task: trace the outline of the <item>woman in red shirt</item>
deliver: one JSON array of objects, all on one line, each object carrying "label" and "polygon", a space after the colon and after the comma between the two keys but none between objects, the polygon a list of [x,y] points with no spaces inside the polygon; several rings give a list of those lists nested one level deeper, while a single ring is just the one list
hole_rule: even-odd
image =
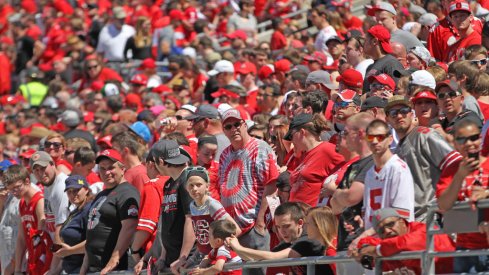
[{"label": "woman in red shirt", "polygon": [[320,191],[325,178],[334,172],[338,167],[344,163],[344,157],[336,152],[334,143],[320,141],[320,134],[328,128],[325,118],[320,114],[308,114],[302,113],[293,118],[288,131],[284,139],[292,141],[295,151],[302,152],[302,158],[295,170],[291,172],[290,180],[291,184],[290,201],[295,201],[304,202],[312,206],[316,206],[318,202]]}]

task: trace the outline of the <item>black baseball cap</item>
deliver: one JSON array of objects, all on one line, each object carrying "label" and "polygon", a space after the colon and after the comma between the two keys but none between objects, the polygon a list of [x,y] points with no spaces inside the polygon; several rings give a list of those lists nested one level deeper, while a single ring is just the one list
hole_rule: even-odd
[{"label": "black baseball cap", "polygon": [[361,106],[361,111],[363,112],[375,107],[384,109],[387,104],[387,100],[383,98],[376,96],[371,96],[366,99]]},{"label": "black baseball cap", "polygon": [[187,163],[189,160],[189,158],[181,153],[180,148],[177,142],[173,140],[162,139],[153,145],[150,150],[150,155],[155,159],[161,158],[166,162],[175,165],[179,165]]},{"label": "black baseball cap", "polygon": [[205,105],[200,105],[195,112],[195,113],[189,116],[185,117],[186,120],[193,120],[205,118],[214,119],[219,119],[220,117],[218,110],[213,106],[208,104],[203,104]]},{"label": "black baseball cap", "polygon": [[284,139],[290,141],[292,138],[292,133],[293,129],[303,125],[307,123],[312,122],[312,118],[313,118],[312,114],[302,113],[293,118],[290,124],[289,129],[285,136],[284,135]]}]

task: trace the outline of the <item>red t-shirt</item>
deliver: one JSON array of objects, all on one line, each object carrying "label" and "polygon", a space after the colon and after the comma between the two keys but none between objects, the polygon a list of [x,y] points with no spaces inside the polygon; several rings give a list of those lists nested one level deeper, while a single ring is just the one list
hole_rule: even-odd
[{"label": "red t-shirt", "polygon": [[353,17],[349,20],[343,20],[343,25],[344,23],[345,28],[350,29],[362,29],[363,25],[363,21],[359,18],[355,16],[351,16]]},{"label": "red t-shirt", "polygon": [[94,172],[90,172],[90,174],[88,174],[86,178],[88,182],[91,185],[99,182],[103,182],[102,181],[98,174]]},{"label": "red t-shirt", "polygon": [[127,169],[124,175],[124,178],[132,185],[142,194],[144,185],[146,182],[150,181],[149,176],[148,178],[146,167],[142,164],[137,165],[137,166]]},{"label": "red t-shirt", "polygon": [[212,161],[209,165],[205,166],[203,166],[207,169],[209,177],[209,192],[211,197],[218,201],[220,201],[220,193],[218,181],[218,175],[219,163],[213,160]]},{"label": "red t-shirt", "polygon": [[285,48],[287,45],[287,40],[285,36],[281,31],[275,30],[272,35],[271,39],[271,43],[270,46],[271,50],[279,50]]},{"label": "red t-shirt", "polygon": [[11,87],[10,78],[10,70],[6,69],[5,68],[10,68],[11,66],[10,62],[7,56],[2,52],[0,52],[0,68],[4,68],[3,70],[0,70],[0,95],[7,94],[11,93],[10,92]]},{"label": "red t-shirt", "polygon": [[[217,260],[224,260],[226,264],[227,263],[239,262],[240,258],[234,251],[230,249],[225,246],[222,246],[217,249],[212,249],[208,256],[210,263],[210,265],[214,265],[217,261]],[[241,275],[243,270],[239,269],[238,270],[224,271],[223,271],[217,274],[219,275]]]},{"label": "red t-shirt", "polygon": [[[333,173],[325,179],[325,182],[334,181],[334,182],[337,187],[343,178],[344,174],[350,165],[354,162],[358,160],[359,160],[359,156],[357,156],[346,162],[341,166]],[[330,206],[330,203],[329,198],[323,198],[322,200],[318,202],[318,203],[322,205],[326,205]]]},{"label": "red t-shirt", "polygon": [[344,163],[344,159],[343,156],[337,153],[333,144],[328,142],[323,142],[311,150],[305,153],[299,166],[291,173],[290,178],[291,188],[289,201],[295,201],[304,202],[313,207],[317,205],[320,191],[324,180],[335,171],[338,167]]},{"label": "red t-shirt", "polygon": [[[449,62],[449,56],[448,56],[450,44],[448,43],[454,43],[459,36],[458,32],[453,26],[446,16],[445,18],[439,21],[438,24],[433,27],[430,32],[427,43],[427,47],[431,54],[436,60],[444,62]],[[479,19],[475,19],[471,22],[475,32],[482,34],[482,23]]]},{"label": "red t-shirt", "polygon": [[71,164],[66,160],[63,159],[59,159],[55,162],[56,166],[63,165],[68,169],[71,171],[73,168]]},{"label": "red t-shirt", "polygon": [[489,120],[489,103],[481,102],[483,101],[478,100],[478,103],[482,113],[484,117],[484,121],[485,121]]},{"label": "red t-shirt", "polygon": [[157,178],[149,180],[144,185],[143,190],[141,194],[140,207],[139,218],[137,228],[137,230],[141,230],[146,231],[151,234],[151,238],[147,242],[145,247],[147,252],[150,248],[156,237],[158,220],[159,220],[160,211],[160,207],[154,207],[162,205],[163,190],[165,182],[170,178],[167,176],[158,176]]},{"label": "red t-shirt", "polygon": [[449,51],[448,55],[449,61],[452,61],[461,60],[464,58],[465,50],[468,47],[472,45],[480,45],[482,41],[482,37],[480,33],[473,31],[471,34],[464,38],[459,40],[458,42],[449,47]]},{"label": "red t-shirt", "polygon": [[[480,181],[483,187],[488,188],[489,176],[489,158],[480,165],[482,172],[481,174],[478,169],[466,177],[464,184],[459,192],[458,201],[464,201],[471,197],[471,187],[476,179]],[[456,242],[457,246],[469,249],[480,249],[489,248],[489,244],[485,234],[477,233],[458,233]],[[437,184],[436,192],[436,196],[439,197],[451,183],[455,174],[459,168],[460,162],[450,167],[443,172]]]}]

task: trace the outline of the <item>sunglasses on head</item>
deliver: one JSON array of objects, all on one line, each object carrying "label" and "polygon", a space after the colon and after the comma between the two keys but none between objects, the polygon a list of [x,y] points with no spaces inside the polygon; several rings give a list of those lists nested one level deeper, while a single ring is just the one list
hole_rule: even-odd
[{"label": "sunglasses on head", "polygon": [[52,145],[55,149],[56,149],[60,148],[62,145],[62,143],[58,142],[50,142],[48,141],[44,143],[46,149],[47,148],[51,148]]},{"label": "sunglasses on head", "polygon": [[373,142],[376,138],[378,142],[382,142],[390,136],[390,134],[388,133],[386,134],[376,134],[378,135],[372,134],[366,134],[365,139],[369,142]]},{"label": "sunglasses on head", "polygon": [[465,137],[464,136],[456,137],[455,140],[456,143],[461,145],[465,144],[469,140],[473,142],[477,141],[480,137],[480,133],[477,134]]},{"label": "sunglasses on head", "polygon": [[488,62],[488,58],[483,58],[485,59],[475,60],[471,60],[471,62],[470,60],[471,64],[482,66],[487,64]]},{"label": "sunglasses on head", "polygon": [[230,130],[234,127],[235,128],[239,129],[241,125],[242,122],[240,121],[238,122],[233,123],[235,124],[227,124],[223,126],[224,129],[229,131]]},{"label": "sunglasses on head", "polygon": [[396,117],[400,114],[404,116],[405,115],[409,114],[412,110],[411,108],[406,106],[398,109],[392,109],[388,111],[388,115],[391,117]]},{"label": "sunglasses on head", "polygon": [[460,95],[457,91],[449,91],[451,92],[442,93],[438,93],[437,96],[438,99],[453,98],[454,98]]},{"label": "sunglasses on head", "polygon": [[190,166],[192,167],[187,167],[186,170],[187,175],[191,172],[201,172],[205,174],[206,175],[206,179],[204,179],[208,182],[209,181],[209,177],[208,172],[204,167],[200,166]]}]

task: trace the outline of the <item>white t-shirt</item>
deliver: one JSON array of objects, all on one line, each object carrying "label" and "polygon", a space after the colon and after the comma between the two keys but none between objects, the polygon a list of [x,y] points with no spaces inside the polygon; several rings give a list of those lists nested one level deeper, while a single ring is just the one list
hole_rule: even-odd
[{"label": "white t-shirt", "polygon": [[99,35],[99,40],[97,46],[97,53],[104,53],[104,58],[110,61],[124,61],[124,50],[127,40],[135,34],[135,29],[131,26],[127,25],[123,25],[120,30],[116,28],[113,24],[109,24],[103,27]]},{"label": "white t-shirt", "polygon": [[316,51],[322,51],[323,53],[327,53],[328,49],[325,43],[328,39],[334,36],[337,36],[336,30],[331,26],[329,26],[319,31],[316,37],[316,39],[314,45]]},{"label": "white t-shirt", "polygon": [[147,87],[150,88],[152,88],[160,86],[162,83],[163,85],[161,77],[155,74],[150,77],[149,78],[147,83]]},{"label": "white t-shirt", "polygon": [[61,174],[57,175],[52,185],[48,186],[44,186],[45,211],[46,217],[46,223],[48,230],[51,235],[54,235],[54,227],[61,224],[65,222],[69,214],[69,201],[67,195],[64,191],[66,186],[65,181],[68,176],[63,173],[59,173]]},{"label": "white t-shirt", "polygon": [[409,168],[404,161],[394,154],[387,162],[381,170],[377,172],[374,164],[367,172],[364,184],[365,187],[363,199],[364,209],[364,218],[365,230],[372,227],[371,221],[373,212],[379,209],[390,207],[395,208],[399,211],[405,211],[407,217],[409,215],[409,221],[414,221],[414,182]]},{"label": "white t-shirt", "polygon": [[362,61],[355,67],[355,70],[359,71],[362,75],[365,80],[366,71],[367,67],[374,63],[374,60],[372,59],[366,59]]}]

